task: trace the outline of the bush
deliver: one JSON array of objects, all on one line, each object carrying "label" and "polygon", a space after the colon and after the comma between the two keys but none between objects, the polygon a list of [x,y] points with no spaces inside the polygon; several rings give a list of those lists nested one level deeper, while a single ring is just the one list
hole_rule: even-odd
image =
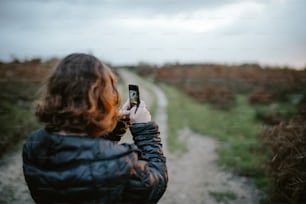
[{"label": "bush", "polygon": [[[300,94],[306,92],[306,72],[301,70],[282,69],[281,67],[270,67],[262,68],[258,65],[254,64],[246,64],[239,66],[222,65],[200,64],[195,65],[174,65],[166,66],[156,69],[155,80],[159,82],[164,82],[167,84],[182,88],[184,91],[198,99],[208,95],[208,98],[219,101],[220,98],[222,105],[224,99],[218,96],[219,93],[223,94],[224,92],[226,95],[229,89],[234,94],[249,94],[249,101],[253,104],[269,104],[281,102],[288,102],[288,97],[293,94]],[[226,90],[221,90],[223,86]],[[214,89],[216,86],[219,90]],[[208,89],[207,87],[213,87]],[[206,87],[206,90],[203,92]]]},{"label": "bush", "polygon": [[39,58],[28,61],[21,62],[17,59],[10,63],[0,63],[0,130],[1,134],[0,143],[0,157],[11,150],[23,140],[26,138],[30,131],[39,127],[39,124],[34,115],[33,102],[37,97],[37,92],[43,81],[46,77],[50,70],[58,61],[57,59],[51,59],[43,63]]},{"label": "bush", "polygon": [[35,82],[29,81],[1,81],[0,84],[0,130],[1,134],[0,143],[0,157],[11,149],[17,144],[25,138],[26,138],[29,132],[38,127],[38,123],[35,117],[33,108],[32,103],[36,96],[35,92],[36,93],[40,84]]},{"label": "bush", "polygon": [[189,88],[184,90],[189,95],[196,99],[196,100],[200,102],[204,102],[212,104],[215,108],[223,110],[228,110],[235,105],[235,94],[230,90],[226,87],[219,86],[211,87],[213,86],[208,86],[200,90]]},{"label": "bush", "polygon": [[156,69],[156,67],[152,65],[141,63],[140,63],[137,68],[138,70],[138,74],[143,77],[154,76]]},{"label": "bush", "polygon": [[259,135],[263,142],[269,149],[271,153],[269,164],[271,175],[274,181],[274,189],[271,196],[271,203],[275,203],[279,204],[283,203],[290,204],[297,204],[306,203],[306,163],[306,120],[301,117],[296,117],[280,124],[266,129]]},{"label": "bush", "polygon": [[301,100],[297,105],[298,112],[305,118],[306,118],[306,94],[304,94]]},{"label": "bush", "polygon": [[284,104],[278,103],[273,103],[275,104],[265,105],[259,105],[255,106],[255,119],[262,122],[267,125],[274,126],[272,125],[277,125],[282,122],[289,119],[290,118],[295,115],[296,115],[297,111],[295,107],[289,104],[283,103]]},{"label": "bush", "polygon": [[262,88],[258,88],[251,92],[251,93],[249,97],[249,102],[252,104],[268,104],[272,103],[274,98],[272,93],[268,92],[266,89]]}]

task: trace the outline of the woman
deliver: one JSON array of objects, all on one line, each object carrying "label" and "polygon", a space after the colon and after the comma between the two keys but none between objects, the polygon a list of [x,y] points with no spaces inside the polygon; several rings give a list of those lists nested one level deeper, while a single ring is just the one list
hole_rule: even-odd
[{"label": "woman", "polygon": [[[161,141],[159,136],[158,125],[152,121],[150,114],[146,108],[144,102],[141,102],[138,108],[134,107],[130,108],[127,100],[119,112],[120,99],[113,74],[110,69],[93,56],[85,54],[72,54],[64,58],[49,77],[46,83],[43,95],[36,107],[36,115],[40,121],[44,123],[45,127],[32,132],[24,144],[23,155],[23,165],[24,175],[32,197],[36,203],[157,203],[165,191],[168,179],[167,174],[166,160],[163,154]],[[116,144],[129,126],[135,144]]]}]

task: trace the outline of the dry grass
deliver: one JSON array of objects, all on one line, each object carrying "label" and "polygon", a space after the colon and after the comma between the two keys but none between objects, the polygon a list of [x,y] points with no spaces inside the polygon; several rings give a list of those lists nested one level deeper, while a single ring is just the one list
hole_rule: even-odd
[{"label": "dry grass", "polygon": [[288,121],[283,122],[278,125],[265,129],[260,135],[265,145],[269,147],[271,154],[269,164],[271,175],[274,180],[274,189],[271,196],[271,203],[297,204],[306,203],[306,127],[306,122],[305,117],[296,117]]}]

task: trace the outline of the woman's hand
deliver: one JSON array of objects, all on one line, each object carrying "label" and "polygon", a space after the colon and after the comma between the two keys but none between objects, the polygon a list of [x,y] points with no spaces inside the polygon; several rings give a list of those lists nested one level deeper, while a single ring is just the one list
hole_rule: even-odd
[{"label": "woman's hand", "polygon": [[130,109],[130,113],[129,118],[130,116],[130,122],[133,123],[146,123],[151,121],[151,116],[150,112],[146,109],[146,106],[144,101],[141,101],[138,108],[135,106]]},{"label": "woman's hand", "polygon": [[120,110],[119,111],[119,117],[123,119],[125,119],[129,118],[130,112],[130,103],[129,98],[124,104]]}]

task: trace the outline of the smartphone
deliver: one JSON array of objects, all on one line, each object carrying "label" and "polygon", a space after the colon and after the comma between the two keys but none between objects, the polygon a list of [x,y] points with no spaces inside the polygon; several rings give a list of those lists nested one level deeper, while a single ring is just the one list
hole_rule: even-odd
[{"label": "smartphone", "polygon": [[129,84],[128,86],[129,90],[130,108],[133,108],[131,107],[136,106],[138,107],[140,103],[140,100],[139,89],[138,85],[133,84]]}]

